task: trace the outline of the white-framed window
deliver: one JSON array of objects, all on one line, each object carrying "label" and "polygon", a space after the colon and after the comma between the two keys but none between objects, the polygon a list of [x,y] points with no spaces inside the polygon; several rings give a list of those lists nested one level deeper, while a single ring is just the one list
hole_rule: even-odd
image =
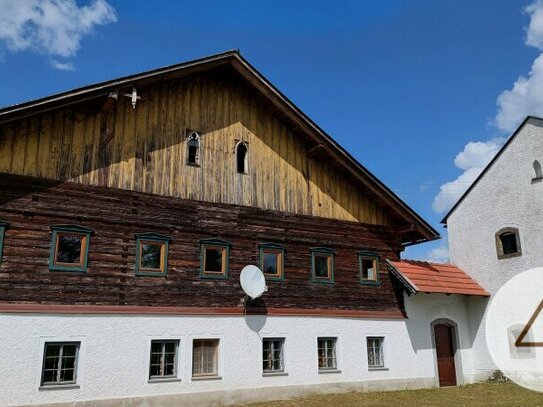
[{"label": "white-framed window", "polygon": [[149,374],[149,380],[157,379],[172,378],[177,378],[177,365],[179,342],[178,340],[152,340],[151,343],[150,357]]},{"label": "white-framed window", "polygon": [[336,348],[337,344],[337,338],[333,337],[320,337],[317,339],[318,349],[318,368],[320,371],[333,370],[337,370],[337,352]]},{"label": "white-framed window", "polygon": [[218,377],[218,359],[219,339],[193,339],[193,353],[192,374],[193,378]]},{"label": "white-framed window", "polygon": [[42,369],[41,382],[41,386],[77,384],[77,366],[80,342],[46,342],[44,345],[44,353]]},{"label": "white-framed window", "polygon": [[284,372],[284,346],[285,338],[263,338],[263,373],[275,373]]},{"label": "white-framed window", "polygon": [[187,164],[191,165],[200,166],[201,144],[200,134],[195,131],[191,131],[187,136]]},{"label": "white-framed window", "polygon": [[385,368],[384,359],[384,337],[367,337],[367,344],[368,366],[370,369],[375,368]]}]

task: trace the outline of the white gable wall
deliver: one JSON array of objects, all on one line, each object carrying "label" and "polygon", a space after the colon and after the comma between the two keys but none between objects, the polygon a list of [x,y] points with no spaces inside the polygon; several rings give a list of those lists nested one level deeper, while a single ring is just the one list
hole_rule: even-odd
[{"label": "white gable wall", "polygon": [[[492,294],[498,291],[501,286],[512,277],[525,270],[543,265],[543,182],[532,183],[535,173],[532,166],[535,159],[543,163],[543,121],[536,119],[530,119],[470,192],[449,217],[447,221],[451,262],[462,269],[475,279]],[[495,369],[486,349],[484,331],[486,303],[474,297],[471,301],[470,315],[473,330],[475,362],[481,376]],[[496,254],[495,233],[507,226],[519,228],[522,256],[499,260]]]}]

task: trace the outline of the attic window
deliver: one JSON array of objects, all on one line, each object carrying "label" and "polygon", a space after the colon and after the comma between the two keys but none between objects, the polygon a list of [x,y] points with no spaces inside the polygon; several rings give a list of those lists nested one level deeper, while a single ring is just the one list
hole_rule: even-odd
[{"label": "attic window", "polygon": [[136,239],[136,259],[135,274],[139,276],[165,276],[167,273],[167,267],[168,251],[170,239],[168,237],[154,233],[140,233],[135,235]]},{"label": "attic window", "polygon": [[57,226],[51,226],[52,232],[52,237],[49,267],[50,271],[63,271],[86,272],[88,261],[88,249],[89,241],[92,230],[76,225],[59,225]]},{"label": "attic window", "polygon": [[376,253],[365,251],[358,252],[359,274],[359,280],[361,284],[370,285],[379,285],[379,277],[378,256]]},{"label": "attic window", "polygon": [[237,172],[243,174],[248,174],[248,147],[246,143],[240,140],[237,145],[235,150],[236,154],[236,162]]},{"label": "attic window", "polygon": [[187,164],[191,165],[200,166],[200,137],[199,133],[195,131],[191,131],[187,137]]},{"label": "attic window", "polygon": [[496,241],[497,253],[498,259],[505,259],[507,258],[521,256],[521,250],[519,233],[518,229],[514,228],[505,228],[496,233]]}]

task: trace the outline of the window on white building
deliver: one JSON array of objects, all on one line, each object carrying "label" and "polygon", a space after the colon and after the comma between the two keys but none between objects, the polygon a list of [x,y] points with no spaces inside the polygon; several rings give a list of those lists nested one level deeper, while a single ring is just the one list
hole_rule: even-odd
[{"label": "window on white building", "polygon": [[375,368],[384,368],[384,350],[383,346],[384,342],[384,337],[367,337],[367,346],[368,362],[368,366],[370,369]]},{"label": "window on white building", "polygon": [[43,362],[41,384],[42,386],[76,384],[77,364],[80,342],[47,342],[44,347],[44,358]]},{"label": "window on white building", "polygon": [[201,339],[193,341],[193,364],[192,375],[194,378],[215,377],[218,375],[218,357],[219,339]]},{"label": "window on white building", "polygon": [[499,259],[503,259],[512,257],[516,257],[521,255],[521,250],[519,232],[517,228],[508,227],[500,230],[496,235],[496,241],[497,255]]},{"label": "window on white building", "polygon": [[273,373],[284,372],[284,338],[264,338],[263,341],[263,373]]},{"label": "window on white building", "polygon": [[150,379],[173,378],[177,377],[177,355],[179,342],[176,340],[151,340],[150,366],[149,377]]},{"label": "window on white building", "polygon": [[337,363],[336,350],[337,338],[318,338],[318,365],[319,371],[333,370],[337,370]]}]

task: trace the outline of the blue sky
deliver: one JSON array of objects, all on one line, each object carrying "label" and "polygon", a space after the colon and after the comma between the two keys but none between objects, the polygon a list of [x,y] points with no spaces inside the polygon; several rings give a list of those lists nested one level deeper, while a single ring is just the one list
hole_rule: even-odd
[{"label": "blue sky", "polygon": [[[39,14],[14,0],[0,0],[0,106],[8,105],[80,86],[235,48],[315,121],[445,236],[447,231],[438,224],[444,213],[437,213],[432,204],[442,185],[455,179],[475,166],[477,171],[499,147],[519,118],[515,117],[496,124],[497,113],[518,102],[514,86],[523,75],[530,85],[530,68],[540,53],[536,18],[541,4],[535,3],[536,11],[524,11],[532,3],[515,0],[369,1],[115,1],[31,0],[36,4],[65,7],[63,13],[54,14],[56,27],[66,24],[66,32],[57,32],[50,38],[50,30],[40,30]],[[409,248],[404,257],[419,258],[435,257],[446,242],[441,241]],[[447,201],[468,185],[473,173],[465,181],[460,180],[444,193]],[[522,113],[538,113],[543,107],[535,103],[524,107]],[[535,39],[526,46],[527,28],[532,20]],[[497,96],[512,88],[514,93],[505,95],[501,107],[497,107]],[[455,157],[463,150],[464,154],[455,163]]]}]

